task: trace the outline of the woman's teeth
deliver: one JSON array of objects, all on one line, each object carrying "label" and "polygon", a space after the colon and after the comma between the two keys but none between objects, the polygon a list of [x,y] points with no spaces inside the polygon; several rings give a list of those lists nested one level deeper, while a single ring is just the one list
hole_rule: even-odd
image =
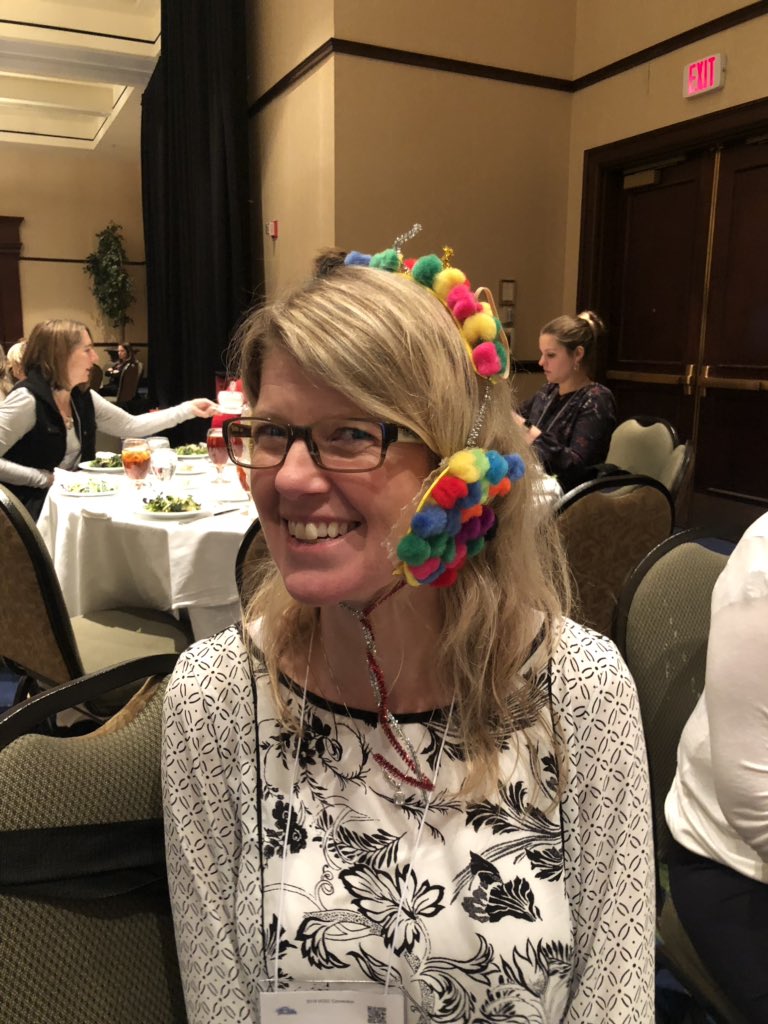
[{"label": "woman's teeth", "polygon": [[324,539],[333,539],[343,536],[355,525],[343,522],[311,522],[305,523],[297,521],[288,521],[288,532],[293,538],[306,542],[314,542]]}]

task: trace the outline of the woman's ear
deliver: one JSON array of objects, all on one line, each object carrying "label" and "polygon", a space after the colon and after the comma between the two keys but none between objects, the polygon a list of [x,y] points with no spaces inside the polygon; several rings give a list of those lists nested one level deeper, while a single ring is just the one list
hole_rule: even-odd
[{"label": "woman's ear", "polygon": [[574,351],[574,361],[576,366],[580,365],[583,360],[585,354],[585,350],[583,345],[577,345]]}]

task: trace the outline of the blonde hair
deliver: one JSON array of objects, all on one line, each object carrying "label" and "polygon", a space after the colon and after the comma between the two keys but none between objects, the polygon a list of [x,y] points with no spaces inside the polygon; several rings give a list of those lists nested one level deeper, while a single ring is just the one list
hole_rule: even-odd
[{"label": "blonde hair", "polygon": [[0,347],[0,399],[5,398],[13,387],[14,381],[7,364],[7,357],[3,349]]},{"label": "blonde hair", "polygon": [[11,346],[6,353],[7,365],[9,371],[15,383],[22,379],[24,374],[23,365],[23,356],[26,344],[26,339],[22,338]]},{"label": "blonde hair", "polygon": [[[417,434],[441,459],[464,447],[481,404],[484,385],[474,372],[454,320],[432,292],[406,277],[368,268],[344,267],[326,277],[314,279],[281,300],[251,314],[239,331],[240,372],[248,400],[258,398],[264,354],[277,349],[293,358],[305,373],[315,376],[373,416],[395,421]],[[454,587],[439,590],[444,621],[434,663],[434,673],[455,683],[455,718],[468,766],[467,789],[484,788],[497,780],[499,748],[510,736],[541,725],[543,697],[532,676],[521,673],[538,633],[547,653],[566,604],[568,591],[560,545],[550,516],[536,506],[528,472],[496,506],[498,526],[494,539],[464,567]],[[259,638],[278,708],[287,715],[278,684],[280,660],[299,644],[306,646],[319,610],[298,605],[287,593],[274,563],[267,555],[259,564],[245,614],[247,623],[260,620]],[[477,444],[507,453],[517,451],[530,467],[533,460],[520,429],[513,421],[509,386],[504,382],[493,385]]]},{"label": "blonde hair", "polygon": [[25,347],[22,363],[23,370],[27,375],[34,369],[53,387],[69,389],[68,368],[68,360],[71,353],[82,340],[83,331],[90,337],[90,332],[86,326],[80,322],[68,320],[50,320],[36,324],[30,334]]}]

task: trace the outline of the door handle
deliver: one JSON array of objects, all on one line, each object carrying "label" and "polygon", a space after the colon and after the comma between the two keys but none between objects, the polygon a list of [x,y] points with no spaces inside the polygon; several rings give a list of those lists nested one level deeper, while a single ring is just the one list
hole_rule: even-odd
[{"label": "door handle", "polygon": [[686,364],[683,380],[683,394],[690,397],[693,393],[695,380],[695,364],[693,363]]},{"label": "door handle", "polygon": [[710,376],[711,364],[705,364],[702,369],[702,373],[699,379],[702,397],[706,397],[707,388],[711,388],[727,390],[763,391],[768,391],[768,379],[750,378],[735,378]]}]

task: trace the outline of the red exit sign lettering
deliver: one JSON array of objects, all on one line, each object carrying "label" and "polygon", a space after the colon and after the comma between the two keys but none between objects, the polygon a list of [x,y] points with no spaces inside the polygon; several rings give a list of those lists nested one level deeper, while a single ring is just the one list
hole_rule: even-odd
[{"label": "red exit sign lettering", "polygon": [[725,60],[721,54],[715,54],[690,63],[684,68],[683,87],[683,96],[688,98],[722,88],[723,84]]}]

